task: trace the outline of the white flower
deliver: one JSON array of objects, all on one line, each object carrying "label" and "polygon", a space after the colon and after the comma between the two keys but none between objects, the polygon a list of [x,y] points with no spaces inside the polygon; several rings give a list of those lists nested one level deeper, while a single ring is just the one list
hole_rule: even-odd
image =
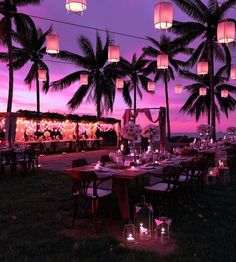
[{"label": "white flower", "polygon": [[159,127],[155,125],[149,124],[151,125],[149,125],[144,128],[142,133],[143,137],[148,138],[150,139],[157,138],[159,134]]}]

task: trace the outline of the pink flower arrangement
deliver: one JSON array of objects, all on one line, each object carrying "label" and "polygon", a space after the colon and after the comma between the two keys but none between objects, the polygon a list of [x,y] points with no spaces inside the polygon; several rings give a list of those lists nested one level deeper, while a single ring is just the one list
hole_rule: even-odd
[{"label": "pink flower arrangement", "polygon": [[124,126],[121,131],[121,135],[122,137],[131,141],[138,140],[136,139],[140,138],[141,134],[141,129],[139,125],[132,123],[134,122],[130,122]]},{"label": "pink flower arrangement", "polygon": [[151,124],[147,126],[143,129],[142,134],[143,137],[153,140],[151,139],[157,139],[159,134],[159,127],[155,125],[154,125]]}]

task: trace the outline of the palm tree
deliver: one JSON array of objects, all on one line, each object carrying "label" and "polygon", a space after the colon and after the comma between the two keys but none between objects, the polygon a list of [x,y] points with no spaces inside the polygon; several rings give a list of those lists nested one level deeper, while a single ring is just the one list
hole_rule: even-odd
[{"label": "palm tree", "polygon": [[119,75],[120,75],[127,78],[127,82],[126,80],[124,84],[123,95],[124,101],[130,106],[132,106],[132,100],[130,96],[130,91],[133,90],[134,97],[133,97],[134,119],[134,123],[136,118],[137,100],[137,93],[142,99],[142,92],[140,88],[140,86],[141,86],[143,90],[148,91],[147,88],[147,84],[150,80],[147,76],[146,67],[149,61],[145,59],[143,53],[138,59],[135,53],[132,58],[131,62],[130,62],[122,57],[118,65]]},{"label": "palm tree", "polygon": [[[38,69],[42,69],[46,70],[47,74],[47,79],[43,85],[43,92],[47,93],[49,86],[49,70],[47,66],[43,60],[43,57],[46,52],[45,42],[46,40],[46,36],[51,30],[51,28],[43,34],[42,30],[40,28],[36,29],[35,25],[31,25],[31,27],[28,34],[22,34],[12,33],[12,37],[19,43],[21,44],[22,48],[17,48],[13,46],[12,59],[13,57],[13,68],[16,70],[20,69],[26,65],[29,61],[32,62],[30,69],[24,81],[31,87],[33,81],[35,80],[36,84],[37,115],[39,118],[40,112],[40,87],[38,75]],[[0,60],[5,62],[9,62],[9,53],[0,53]],[[37,125],[37,129],[40,127]]]},{"label": "palm tree", "polygon": [[[175,79],[174,71],[178,72],[180,67],[180,66],[184,65],[183,62],[177,59],[176,56],[180,54],[191,54],[192,49],[185,47],[181,44],[179,44],[179,39],[173,40],[165,35],[161,35],[160,42],[148,36],[148,38],[152,45],[143,48],[144,54],[154,58],[154,60],[150,61],[149,65],[147,69],[150,73],[154,73],[155,75],[154,82],[158,81],[159,79],[163,80],[165,87],[166,108],[167,118],[167,134],[169,141],[171,137],[170,115],[169,104],[168,83],[171,79]],[[168,55],[169,61],[169,65],[167,69],[161,70],[157,69],[157,64],[156,59],[159,54],[164,54]]]},{"label": "palm tree", "polygon": [[[199,120],[201,116],[206,115],[208,120],[208,124],[210,124],[210,111],[211,107],[210,98],[210,79],[208,75],[203,76],[199,76],[195,74],[185,70],[186,71],[181,71],[181,75],[185,77],[194,81],[192,84],[185,86],[185,89],[191,94],[183,106],[180,111],[188,114],[189,115],[195,115],[196,121],[200,121]],[[220,121],[220,110],[228,117],[230,111],[235,110],[236,105],[236,101],[230,93],[236,93],[236,87],[231,85],[226,82],[228,78],[227,65],[220,68],[215,75],[213,79],[214,88],[215,106],[216,112],[216,116]],[[208,88],[206,96],[199,96],[199,88],[204,87]],[[221,90],[228,90],[229,94],[227,98],[221,98]]]},{"label": "palm tree", "polygon": [[223,19],[229,9],[233,7],[236,3],[236,0],[230,0],[224,1],[220,6],[217,0],[209,0],[207,6],[203,1],[199,0],[172,0],[180,9],[195,21],[191,22],[183,22],[175,21],[171,31],[181,36],[181,41],[186,44],[191,42],[200,37],[202,41],[193,54],[189,62],[190,66],[193,65],[206,51],[209,65],[210,96],[211,110],[211,124],[213,128],[213,139],[216,140],[216,114],[214,89],[214,57],[218,59],[227,61],[228,71],[231,63],[231,58],[229,50],[227,45],[218,44],[216,40],[217,30],[217,26],[219,22]]},{"label": "palm tree", "polygon": [[0,21],[0,39],[2,44],[7,45],[8,49],[9,59],[9,88],[8,95],[7,112],[11,113],[12,109],[13,95],[14,74],[13,63],[13,49],[12,42],[13,22],[16,26],[16,31],[20,34],[26,34],[33,23],[30,17],[22,13],[17,12],[17,8],[23,6],[34,4],[32,5],[40,4],[43,0],[5,0],[0,3],[0,13],[3,17]]},{"label": "palm tree", "polygon": [[68,103],[69,107],[73,110],[80,106],[83,100],[86,98],[90,101],[94,101],[96,105],[97,115],[99,119],[104,111],[108,112],[112,112],[113,108],[114,101],[115,95],[115,85],[114,81],[116,77],[116,63],[107,64],[108,52],[108,47],[112,42],[109,35],[107,33],[105,45],[102,42],[101,38],[98,33],[96,36],[96,49],[94,50],[92,44],[90,40],[84,36],[80,36],[78,40],[79,46],[84,56],[66,51],[61,51],[57,57],[65,61],[69,61],[73,63],[80,68],[79,70],[72,73],[59,80],[55,81],[51,83],[51,87],[55,90],[62,90],[70,86],[75,82],[79,81],[81,74],[88,74],[88,84],[80,86]]}]

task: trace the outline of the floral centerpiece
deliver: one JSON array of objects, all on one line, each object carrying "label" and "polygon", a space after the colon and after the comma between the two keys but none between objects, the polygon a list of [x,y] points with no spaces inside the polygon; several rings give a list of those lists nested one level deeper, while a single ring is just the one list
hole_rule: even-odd
[{"label": "floral centerpiece", "polygon": [[124,126],[121,131],[121,136],[126,139],[132,142],[134,142],[134,141],[139,139],[141,136],[141,130],[140,126],[132,122],[130,122]]},{"label": "floral centerpiece", "polygon": [[147,126],[143,129],[142,134],[142,136],[151,140],[152,142],[155,139],[157,139],[159,134],[159,127],[155,125],[151,125],[153,124]]},{"label": "floral centerpiece", "polygon": [[236,127],[229,127],[227,128],[227,132],[229,135],[233,135],[236,134]]},{"label": "floral centerpiece", "polygon": [[208,125],[200,125],[197,127],[197,131],[202,139],[208,139],[210,136],[213,130],[212,126]]}]

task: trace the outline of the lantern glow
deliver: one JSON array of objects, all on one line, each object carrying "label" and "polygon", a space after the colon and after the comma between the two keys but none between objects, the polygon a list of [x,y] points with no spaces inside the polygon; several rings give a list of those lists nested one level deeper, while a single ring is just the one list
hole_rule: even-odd
[{"label": "lantern glow", "polygon": [[231,66],[230,76],[232,80],[236,80],[236,66]]},{"label": "lantern glow", "polygon": [[47,81],[47,71],[44,69],[39,69],[38,72],[38,81],[43,82]]},{"label": "lantern glow", "polygon": [[199,61],[197,64],[197,74],[200,75],[204,75],[208,74],[208,62],[206,61]]},{"label": "lantern glow", "polygon": [[119,46],[114,45],[110,45],[109,47],[108,45],[108,62],[119,62],[120,60],[120,50]]},{"label": "lantern glow", "polygon": [[179,84],[175,86],[175,93],[177,94],[181,94],[183,90],[183,86]]},{"label": "lantern glow", "polygon": [[67,0],[65,6],[65,7],[69,12],[78,13],[79,13],[83,14],[84,10],[85,12],[87,8],[87,4],[86,0]]},{"label": "lantern glow", "polygon": [[164,2],[162,2],[157,3],[154,7],[154,24],[155,28],[160,29],[167,29],[171,27],[172,27],[173,21],[173,7],[171,3],[162,1]]},{"label": "lantern glow", "polygon": [[147,85],[147,87],[148,91],[153,92],[155,91],[155,83],[151,81],[149,81]]},{"label": "lantern glow", "polygon": [[57,34],[53,33],[49,33],[48,35],[47,33],[46,40],[46,52],[49,54],[58,54],[59,52],[59,36]]},{"label": "lantern glow", "polygon": [[224,89],[222,90],[221,91],[221,97],[223,98],[227,98],[229,94],[228,90]]},{"label": "lantern glow", "polygon": [[235,23],[232,21],[228,21],[226,20],[219,23],[217,29],[217,40],[219,43],[223,43],[227,44],[234,41],[235,35]]},{"label": "lantern glow", "polygon": [[88,74],[84,73],[80,74],[80,85],[88,85]]},{"label": "lantern glow", "polygon": [[119,89],[123,89],[124,87],[124,80],[121,78],[117,78],[116,81],[116,88]]},{"label": "lantern glow", "polygon": [[199,95],[202,96],[206,96],[207,95],[207,91],[206,87],[201,87],[199,90]]},{"label": "lantern glow", "polygon": [[167,69],[169,64],[169,62],[168,55],[164,54],[161,54],[157,56],[157,68],[160,69]]}]

